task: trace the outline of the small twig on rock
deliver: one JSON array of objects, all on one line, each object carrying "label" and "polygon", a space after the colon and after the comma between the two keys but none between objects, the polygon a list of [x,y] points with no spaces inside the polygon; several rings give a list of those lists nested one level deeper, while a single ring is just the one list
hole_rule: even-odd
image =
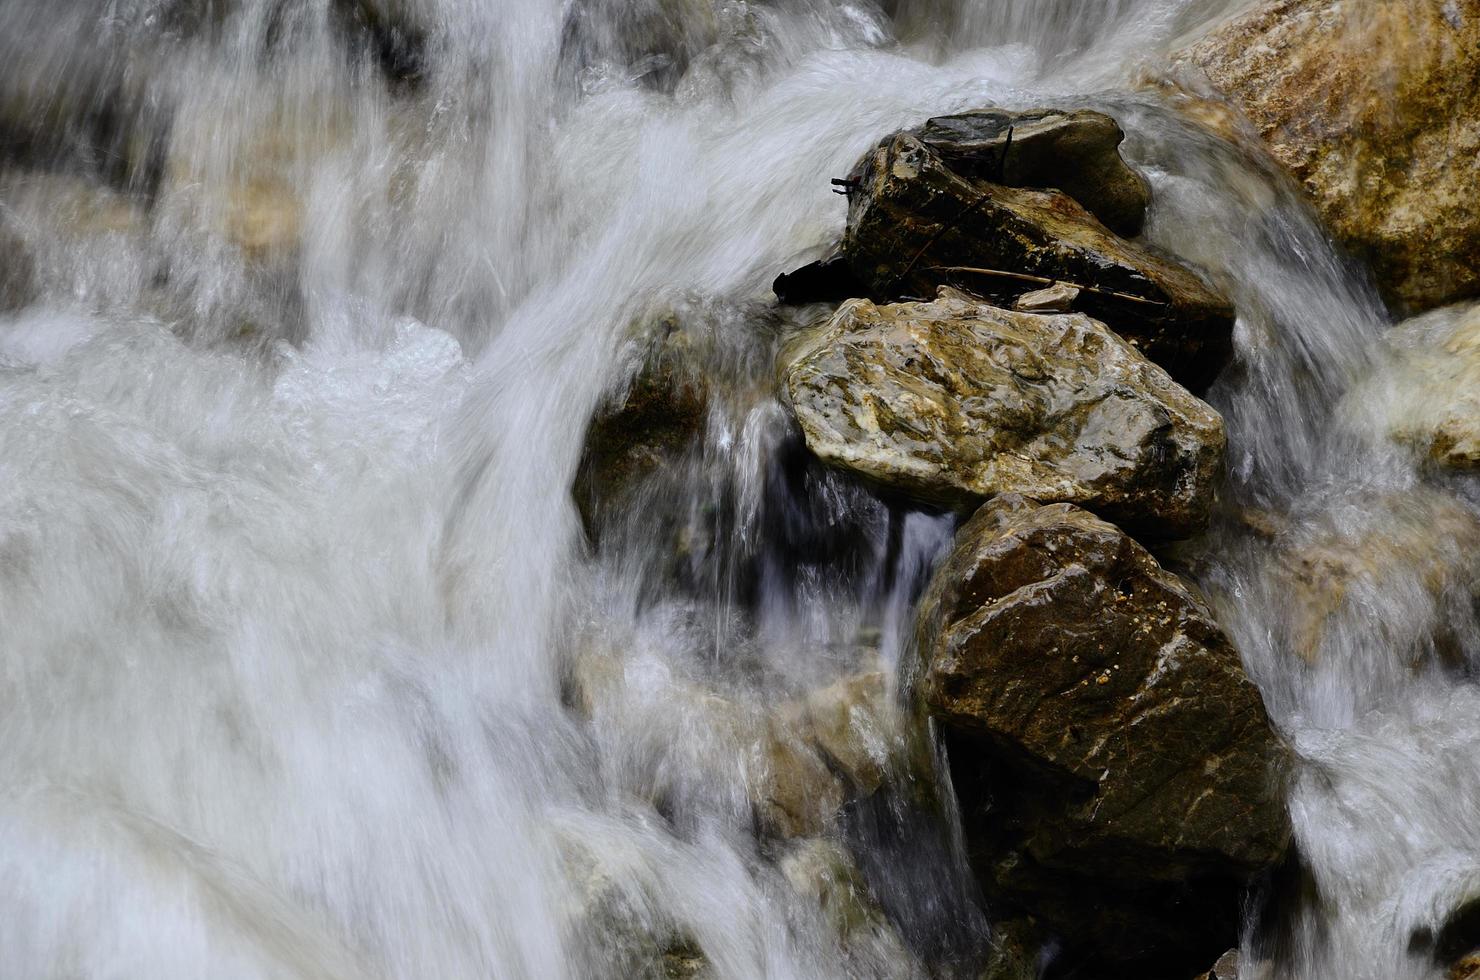
[{"label": "small twig on rock", "polygon": [[1076,288],[1084,292],[1139,304],[1170,308],[1169,303],[1104,288],[1086,285],[1063,279],[1055,279],[1029,274],[982,268],[959,266],[927,266],[923,271],[967,273],[976,275],[1017,280],[1047,287],[1059,283]]}]

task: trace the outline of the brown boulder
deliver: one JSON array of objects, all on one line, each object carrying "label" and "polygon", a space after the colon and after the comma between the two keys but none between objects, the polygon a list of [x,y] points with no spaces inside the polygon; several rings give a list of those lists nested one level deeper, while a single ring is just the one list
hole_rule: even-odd
[{"label": "brown boulder", "polygon": [[1197,595],[1120,530],[1069,504],[1041,505],[1010,495],[988,503],[959,531],[955,546],[921,603],[919,642],[922,664],[917,696],[943,727],[969,845],[990,900],[1034,916],[1075,949],[1101,963],[1151,963],[1189,975],[1237,939],[1242,890],[1283,858],[1290,832],[1277,772],[1284,750],[1235,651]]},{"label": "brown boulder", "polygon": [[1059,191],[1011,187],[961,176],[936,151],[909,132],[887,137],[854,172],[843,252],[856,274],[878,296],[931,296],[941,284],[958,285],[1008,305],[1018,296],[1059,282],[1080,288],[1073,309],[1102,320],[1184,384],[1197,390],[1212,382],[1231,354],[1234,308],[1187,269],[1143,246],[1119,238],[1070,196]]},{"label": "brown boulder", "polygon": [[1020,492],[1041,500],[1072,501],[1160,536],[1187,535],[1204,525],[1226,442],[1221,418],[1102,325],[1079,314],[1044,316],[999,309],[945,288],[936,302],[878,306],[864,299],[845,303],[827,324],[801,336],[781,354],[783,383],[810,449],[825,462],[851,470],[875,482],[943,505],[968,508],[997,493]]},{"label": "brown boulder", "polygon": [[682,328],[676,315],[669,314],[635,328],[629,348],[637,352],[637,367],[624,386],[612,394],[598,410],[587,431],[584,451],[572,492],[588,534],[595,538],[603,521],[628,502],[634,489],[649,475],[680,457],[702,434],[706,423],[710,391],[690,334]]},{"label": "brown boulder", "polygon": [[1372,265],[1379,285],[1394,304],[1416,312],[1480,293],[1480,54],[1480,5],[1473,0],[1410,0],[1406,2],[1353,2],[1349,0],[1268,0],[1220,25],[1179,53],[1178,62],[1201,70],[1215,89],[1241,109],[1261,135],[1271,154],[1303,185],[1338,240]]}]

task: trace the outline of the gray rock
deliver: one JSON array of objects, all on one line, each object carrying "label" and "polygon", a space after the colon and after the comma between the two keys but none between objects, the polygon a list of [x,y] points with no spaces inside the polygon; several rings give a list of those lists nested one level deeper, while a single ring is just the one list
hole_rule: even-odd
[{"label": "gray rock", "polygon": [[935,302],[878,306],[864,299],[845,303],[828,323],[800,337],[781,354],[781,378],[808,445],[824,462],[851,470],[875,482],[941,504],[967,509],[995,494],[1018,491],[1042,501],[1070,501],[1159,536],[1187,535],[1204,525],[1226,441],[1221,417],[1103,326],[1082,315],[1041,316],[998,309],[957,292],[943,289]]}]

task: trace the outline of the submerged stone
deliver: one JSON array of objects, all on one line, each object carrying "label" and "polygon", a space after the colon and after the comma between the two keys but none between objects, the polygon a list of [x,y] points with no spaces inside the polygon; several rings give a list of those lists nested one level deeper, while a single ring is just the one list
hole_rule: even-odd
[{"label": "submerged stone", "polygon": [[706,421],[710,391],[706,376],[693,350],[693,338],[681,328],[676,315],[667,315],[645,325],[633,339],[644,351],[635,375],[599,408],[588,428],[583,453],[572,492],[588,534],[595,540],[605,519],[628,502],[635,487],[661,467],[672,463],[702,435]]},{"label": "submerged stone", "polygon": [[1104,963],[1154,963],[1189,975],[1238,938],[1242,889],[1282,859],[1291,835],[1278,774],[1285,751],[1237,654],[1197,595],[1119,529],[1070,504],[1047,505],[1010,495],[986,504],[962,529],[920,606],[918,698],[944,729],[967,840],[990,901],[1035,917],[1069,943]]},{"label": "submerged stone", "polygon": [[1059,191],[1012,187],[962,176],[918,136],[901,132],[884,140],[855,170],[843,250],[857,276],[878,296],[930,296],[942,284],[961,286],[1009,305],[1019,295],[1061,283],[1080,289],[1073,308],[1102,320],[1190,388],[1201,389],[1213,380],[1231,355],[1234,308],[1189,270],[1145,247],[1119,238],[1072,197]]},{"label": "submerged stone", "polygon": [[1364,384],[1357,386],[1347,400],[1351,412],[1378,412],[1377,424],[1397,441],[1408,445],[1441,466],[1462,471],[1480,470],[1480,303],[1453,305],[1403,322],[1386,333],[1384,340],[1387,356]]},{"label": "submerged stone", "polygon": [[1226,441],[1221,417],[1102,325],[1080,314],[1044,316],[999,309],[945,288],[935,302],[878,306],[864,299],[845,303],[828,323],[799,338],[783,352],[780,375],[809,448],[828,464],[849,469],[878,484],[947,506],[966,509],[998,493],[1019,492],[1046,501],[1071,501],[1158,536],[1187,535],[1205,524]]}]

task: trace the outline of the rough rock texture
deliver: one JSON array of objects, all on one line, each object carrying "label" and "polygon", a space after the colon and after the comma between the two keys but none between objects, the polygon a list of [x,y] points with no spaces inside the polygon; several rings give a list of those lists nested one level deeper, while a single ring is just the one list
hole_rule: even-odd
[{"label": "rough rock texture", "polygon": [[1196,980],[1239,980],[1241,969],[1241,958],[1238,950],[1229,950],[1217,960],[1212,969],[1205,973],[1199,974]]},{"label": "rough rock texture", "polygon": [[1113,118],[1097,111],[1040,109],[1018,112],[996,109],[983,109],[956,115],[932,118],[912,133],[938,153],[952,169],[963,176],[1011,186],[1061,190],[1073,198],[1116,234],[1132,237],[1140,232],[1150,200],[1150,185],[1122,159],[1118,149],[1125,135]]},{"label": "rough rock texture", "polygon": [[962,176],[916,136],[902,132],[885,139],[855,170],[843,251],[857,275],[878,296],[931,296],[940,284],[960,285],[1003,302],[1060,281],[1082,288],[1074,308],[1105,322],[1189,387],[1199,389],[1211,382],[1231,354],[1234,309],[1190,271],[1142,246],[1120,239],[1069,196],[1058,191],[1008,187]]},{"label": "rough rock texture", "polygon": [[584,451],[572,492],[588,533],[595,537],[608,510],[619,506],[634,487],[647,475],[678,456],[704,431],[709,395],[708,385],[691,352],[692,339],[680,327],[676,317],[666,316],[645,328],[633,341],[644,349],[640,366],[628,385],[598,411],[587,431]]},{"label": "rough rock texture", "polygon": [[1355,0],[1266,0],[1184,49],[1178,60],[1195,66],[1252,121],[1272,153],[1306,189],[1338,239],[1373,266],[1380,285],[1394,303],[1416,312],[1480,293],[1480,103],[1480,4],[1473,0],[1406,0],[1402,3]]},{"label": "rough rock texture", "polygon": [[1190,975],[1237,939],[1240,891],[1256,876],[1280,862],[1290,835],[1278,773],[1283,750],[1236,652],[1196,596],[1120,530],[1069,504],[1043,506],[1013,495],[987,503],[963,528],[921,605],[919,698],[944,729],[970,849],[991,902],[1034,915],[1070,947],[1103,963],[1149,963]]},{"label": "rough rock texture", "polygon": [[1358,388],[1347,398],[1351,411],[1378,411],[1384,416],[1378,421],[1394,439],[1412,446],[1442,466],[1463,471],[1480,470],[1480,304],[1458,304],[1408,320],[1388,332],[1384,341],[1390,355],[1368,382]]},{"label": "rough rock texture", "polygon": [[803,336],[782,353],[781,377],[810,449],[826,462],[852,470],[873,481],[942,504],[965,508],[995,494],[1020,491],[1041,500],[1070,501],[1161,536],[1186,535],[1204,525],[1226,442],[1221,417],[1100,324],[1080,314],[1044,316],[1001,310],[946,288],[935,302],[878,306],[864,299],[845,303],[827,324]]}]

